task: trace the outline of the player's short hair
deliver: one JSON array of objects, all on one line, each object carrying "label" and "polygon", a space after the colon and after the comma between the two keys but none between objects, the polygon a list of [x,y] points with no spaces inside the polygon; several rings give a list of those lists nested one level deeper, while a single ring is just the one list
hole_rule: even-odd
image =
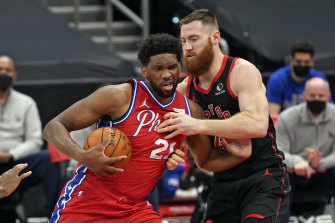
[{"label": "player's short hair", "polygon": [[312,45],[309,43],[305,41],[304,42],[300,42],[293,45],[291,49],[291,56],[294,57],[295,55],[295,53],[309,53],[313,58],[314,54],[314,49],[313,45]]},{"label": "player's short hair", "polygon": [[207,9],[199,9],[195,10],[186,16],[182,19],[179,21],[180,26],[186,24],[188,24],[195,21],[202,21],[200,22],[204,25],[211,25],[216,28],[214,29],[219,29],[217,20],[215,15]]},{"label": "player's short hair", "polygon": [[181,41],[173,36],[169,34],[165,33],[158,33],[160,34],[155,34],[151,35],[146,39],[143,41],[139,48],[138,57],[144,67],[145,66],[149,64],[151,55],[152,56],[168,53],[169,54],[175,54],[177,58],[178,62],[181,62],[182,52],[182,48]]}]

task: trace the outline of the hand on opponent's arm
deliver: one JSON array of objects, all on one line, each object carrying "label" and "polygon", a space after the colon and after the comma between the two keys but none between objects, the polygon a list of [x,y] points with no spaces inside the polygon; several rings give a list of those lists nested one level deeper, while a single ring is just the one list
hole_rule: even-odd
[{"label": "hand on opponent's arm", "polygon": [[164,137],[165,139],[169,139],[175,137],[175,136],[180,134],[187,135],[187,136],[199,134],[200,130],[200,119],[196,119],[188,115],[180,113],[172,112],[166,113],[163,118],[165,122],[163,122],[158,126],[157,131],[159,133],[171,132]]},{"label": "hand on opponent's arm", "polygon": [[[177,125],[176,129],[170,134],[171,138],[178,134],[184,134],[188,132],[195,133],[195,135],[191,135],[187,137],[187,143],[190,147],[190,150],[196,163],[199,168],[209,171],[221,171],[226,170],[235,166],[247,159],[251,154],[251,139],[240,139],[238,140],[232,139],[228,142],[222,140],[227,152],[218,151],[217,149],[213,148],[209,136],[201,134],[197,134],[192,123],[197,123],[197,121],[204,117],[203,111],[200,106],[190,100],[190,106],[192,110],[193,118],[187,115],[181,114],[168,113],[166,117],[171,117],[168,115],[174,114],[177,119]],[[170,158],[170,163],[176,165],[181,162],[177,160],[177,155],[175,152]],[[169,126],[171,122],[175,122],[176,120],[172,119],[166,119],[166,126]],[[171,129],[165,129],[166,131],[173,130]],[[163,122],[159,128],[165,123]],[[194,129],[192,130],[186,130],[184,129]],[[165,128],[164,125],[161,129]],[[186,126],[185,128],[182,126]]]}]

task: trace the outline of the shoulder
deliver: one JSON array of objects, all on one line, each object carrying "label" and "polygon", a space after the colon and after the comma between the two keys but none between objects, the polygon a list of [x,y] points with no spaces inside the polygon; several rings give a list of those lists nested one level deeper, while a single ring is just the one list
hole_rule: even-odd
[{"label": "shoulder", "polygon": [[327,103],[327,109],[328,109],[333,113],[334,113],[335,116],[335,104],[331,103]]},{"label": "shoulder", "polygon": [[318,77],[326,78],[325,74],[320,71],[317,70],[313,68],[312,69],[311,67],[310,72],[312,76],[313,77],[317,76]]},{"label": "shoulder", "polygon": [[121,97],[126,96],[130,93],[132,92],[132,84],[130,83],[122,83],[124,84],[113,85],[109,85],[102,87],[98,89],[94,92],[96,94],[110,96],[114,96]]},{"label": "shoulder", "polygon": [[120,106],[125,104],[129,104],[130,99],[131,101],[132,93],[132,84],[130,83],[123,83],[125,84],[109,85],[105,86],[98,89],[94,92],[88,97],[88,103],[100,104],[102,103],[106,105],[106,106],[111,105],[116,106]]},{"label": "shoulder", "polygon": [[251,68],[251,70],[255,70],[259,71],[258,70],[255,66],[255,65],[246,60],[241,58],[237,58],[237,59],[233,68],[232,71],[250,70]]},{"label": "shoulder", "polygon": [[306,103],[301,103],[297,105],[295,105],[284,110],[280,113],[279,118],[283,120],[289,120],[290,122],[291,123],[297,120],[298,116],[300,116],[305,108],[306,108]]},{"label": "shoulder", "polygon": [[239,78],[243,78],[245,80],[244,78],[247,78],[249,80],[254,77],[261,78],[261,76],[260,72],[256,67],[255,65],[244,59],[238,58],[240,59],[236,60],[235,64],[231,72],[231,79]]},{"label": "shoulder", "polygon": [[235,64],[232,70],[230,75],[229,82],[231,88],[233,92],[236,96],[240,96],[238,94],[241,90],[245,91],[261,89],[263,90],[264,87],[262,77],[260,71],[251,63],[246,60],[242,59],[238,59]]},{"label": "shoulder", "polygon": [[20,92],[13,89],[12,89],[10,94],[12,95],[10,97],[14,99],[15,101],[19,101],[26,104],[36,104],[35,100],[32,97]]},{"label": "shoulder", "polygon": [[271,74],[269,78],[269,81],[277,81],[282,80],[288,75],[290,75],[291,69],[291,68],[289,65],[278,69]]}]

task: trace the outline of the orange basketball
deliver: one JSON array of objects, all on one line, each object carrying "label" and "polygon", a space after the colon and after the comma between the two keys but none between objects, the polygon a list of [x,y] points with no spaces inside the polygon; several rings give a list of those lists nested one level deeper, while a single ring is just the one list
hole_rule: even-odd
[{"label": "orange basketball", "polygon": [[130,142],[128,138],[123,132],[118,129],[111,127],[103,127],[97,129],[90,133],[90,134],[86,139],[83,147],[84,149],[88,149],[98,145],[102,143],[110,134],[111,136],[111,140],[110,144],[106,147],[105,151],[105,155],[109,157],[115,157],[123,155],[125,155],[128,157],[121,161],[114,164],[113,166],[119,168],[125,168],[128,163],[130,159],[131,155],[131,146]]}]

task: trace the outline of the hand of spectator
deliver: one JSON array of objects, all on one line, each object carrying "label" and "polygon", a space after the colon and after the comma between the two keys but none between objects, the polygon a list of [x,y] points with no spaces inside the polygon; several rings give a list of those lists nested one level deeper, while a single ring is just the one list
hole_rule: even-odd
[{"label": "hand of spectator", "polygon": [[315,170],[310,167],[307,161],[303,160],[301,160],[297,162],[294,166],[294,172],[297,173],[295,174],[299,176],[306,177],[307,179],[311,179],[310,178],[315,172]]},{"label": "hand of spectator", "polygon": [[9,163],[11,157],[10,153],[4,152],[0,150],[0,164],[5,164]]},{"label": "hand of spectator", "polygon": [[28,164],[17,164],[11,169],[7,171],[0,176],[0,198],[10,195],[17,187],[22,180],[30,175],[31,175],[32,172],[31,171],[24,173],[19,176],[19,174],[22,170],[28,166]]},{"label": "hand of spectator", "polygon": [[116,173],[117,173],[125,171],[121,168],[114,167],[113,165],[118,162],[126,158],[128,156],[108,157],[106,156],[104,152],[105,148],[111,143],[111,138],[110,136],[100,144],[87,150],[82,150],[82,152],[81,159],[77,161],[83,164],[89,169],[94,172],[97,176],[101,176],[114,177]]},{"label": "hand of spectator", "polygon": [[177,149],[171,154],[166,163],[167,168],[170,170],[171,170],[175,169],[178,165],[186,163],[185,162],[185,161],[189,147],[188,145],[184,145],[179,149]]},{"label": "hand of spectator", "polygon": [[306,151],[309,161],[311,165],[314,169],[319,169],[320,165],[324,163],[321,160],[323,156],[321,152],[319,150],[315,150],[311,148],[307,147],[306,146]]}]

